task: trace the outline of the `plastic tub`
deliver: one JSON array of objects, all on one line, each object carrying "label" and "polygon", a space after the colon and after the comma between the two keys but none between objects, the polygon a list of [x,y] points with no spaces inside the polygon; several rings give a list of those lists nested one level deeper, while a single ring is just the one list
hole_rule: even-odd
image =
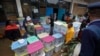
[{"label": "plastic tub", "polygon": [[42,40],[44,44],[44,48],[47,49],[48,49],[52,46],[54,46],[54,37],[50,36],[47,36],[42,39]]},{"label": "plastic tub", "polygon": [[49,33],[50,31],[50,25],[45,24],[41,26],[43,26],[45,32]]},{"label": "plastic tub", "polygon": [[52,35],[55,39],[55,45],[57,45],[61,43],[64,43],[64,38],[62,34],[58,33],[57,33],[53,35]]},{"label": "plastic tub", "polygon": [[42,27],[36,27],[38,28],[34,28],[36,29],[36,33],[39,34],[45,31],[44,30]]},{"label": "plastic tub", "polygon": [[27,47],[27,43],[26,39],[19,39],[21,40],[16,41],[11,44],[11,49],[19,56],[23,54],[23,53],[27,53],[27,49],[26,51]]},{"label": "plastic tub", "polygon": [[44,47],[41,41],[40,41],[33,43],[27,46],[27,49],[30,56],[39,56],[43,54],[43,47]]}]

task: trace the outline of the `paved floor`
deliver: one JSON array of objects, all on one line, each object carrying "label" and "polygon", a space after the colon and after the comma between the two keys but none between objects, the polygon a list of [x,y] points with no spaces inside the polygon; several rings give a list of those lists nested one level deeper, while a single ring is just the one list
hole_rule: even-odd
[{"label": "paved floor", "polygon": [[10,49],[10,46],[12,41],[11,41],[8,39],[0,39],[0,56],[14,56],[14,52]]},{"label": "paved floor", "polygon": [[[10,46],[12,42],[11,40],[4,38],[6,39],[0,39],[0,56],[14,56],[14,52],[10,49]],[[58,53],[56,53],[52,56],[61,56],[61,53],[59,51]]]}]

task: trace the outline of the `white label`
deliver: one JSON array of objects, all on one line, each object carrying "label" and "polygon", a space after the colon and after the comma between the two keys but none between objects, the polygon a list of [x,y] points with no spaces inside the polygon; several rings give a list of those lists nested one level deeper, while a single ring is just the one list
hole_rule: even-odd
[{"label": "white label", "polygon": [[38,13],[38,9],[33,9],[34,13]]}]

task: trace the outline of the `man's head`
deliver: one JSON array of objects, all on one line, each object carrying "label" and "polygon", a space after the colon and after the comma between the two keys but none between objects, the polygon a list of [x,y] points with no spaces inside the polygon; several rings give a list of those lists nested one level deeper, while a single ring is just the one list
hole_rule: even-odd
[{"label": "man's head", "polygon": [[74,27],[73,26],[73,24],[72,23],[68,23],[68,28]]},{"label": "man's head", "polygon": [[89,13],[88,14],[90,18],[91,21],[96,19],[100,19],[100,2],[96,2],[96,3],[89,4],[88,7],[88,11]]}]

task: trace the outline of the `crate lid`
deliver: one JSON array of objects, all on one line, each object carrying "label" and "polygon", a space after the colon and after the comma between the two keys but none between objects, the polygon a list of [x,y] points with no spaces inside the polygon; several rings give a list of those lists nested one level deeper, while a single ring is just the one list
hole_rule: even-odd
[{"label": "crate lid", "polygon": [[79,22],[73,22],[73,26],[76,27],[78,27],[82,24]]},{"label": "crate lid", "polygon": [[63,36],[63,35],[59,33],[55,33],[57,34],[51,35],[55,38],[62,38]]},{"label": "crate lid", "polygon": [[41,41],[37,41],[37,42],[30,44],[27,46],[28,53],[31,54],[42,49],[44,47],[42,42]]},{"label": "crate lid", "polygon": [[47,43],[54,41],[54,37],[52,36],[47,36],[43,38],[42,41],[46,42]]},{"label": "crate lid", "polygon": [[58,21],[57,21],[55,22],[54,23],[54,24],[61,25],[62,25],[62,22]]},{"label": "crate lid", "polygon": [[35,36],[29,36],[27,39],[27,40],[29,44],[39,41],[39,39]]},{"label": "crate lid", "polygon": [[38,34],[38,36],[40,39],[45,37],[48,36],[49,36],[49,34],[45,32],[44,33]]},{"label": "crate lid", "polygon": [[14,50],[22,47],[27,45],[27,43],[26,39],[22,39],[25,40],[21,43],[18,41],[13,42],[11,45],[11,49]]},{"label": "crate lid", "polygon": [[69,25],[67,24],[62,24],[62,26],[67,27]]}]

